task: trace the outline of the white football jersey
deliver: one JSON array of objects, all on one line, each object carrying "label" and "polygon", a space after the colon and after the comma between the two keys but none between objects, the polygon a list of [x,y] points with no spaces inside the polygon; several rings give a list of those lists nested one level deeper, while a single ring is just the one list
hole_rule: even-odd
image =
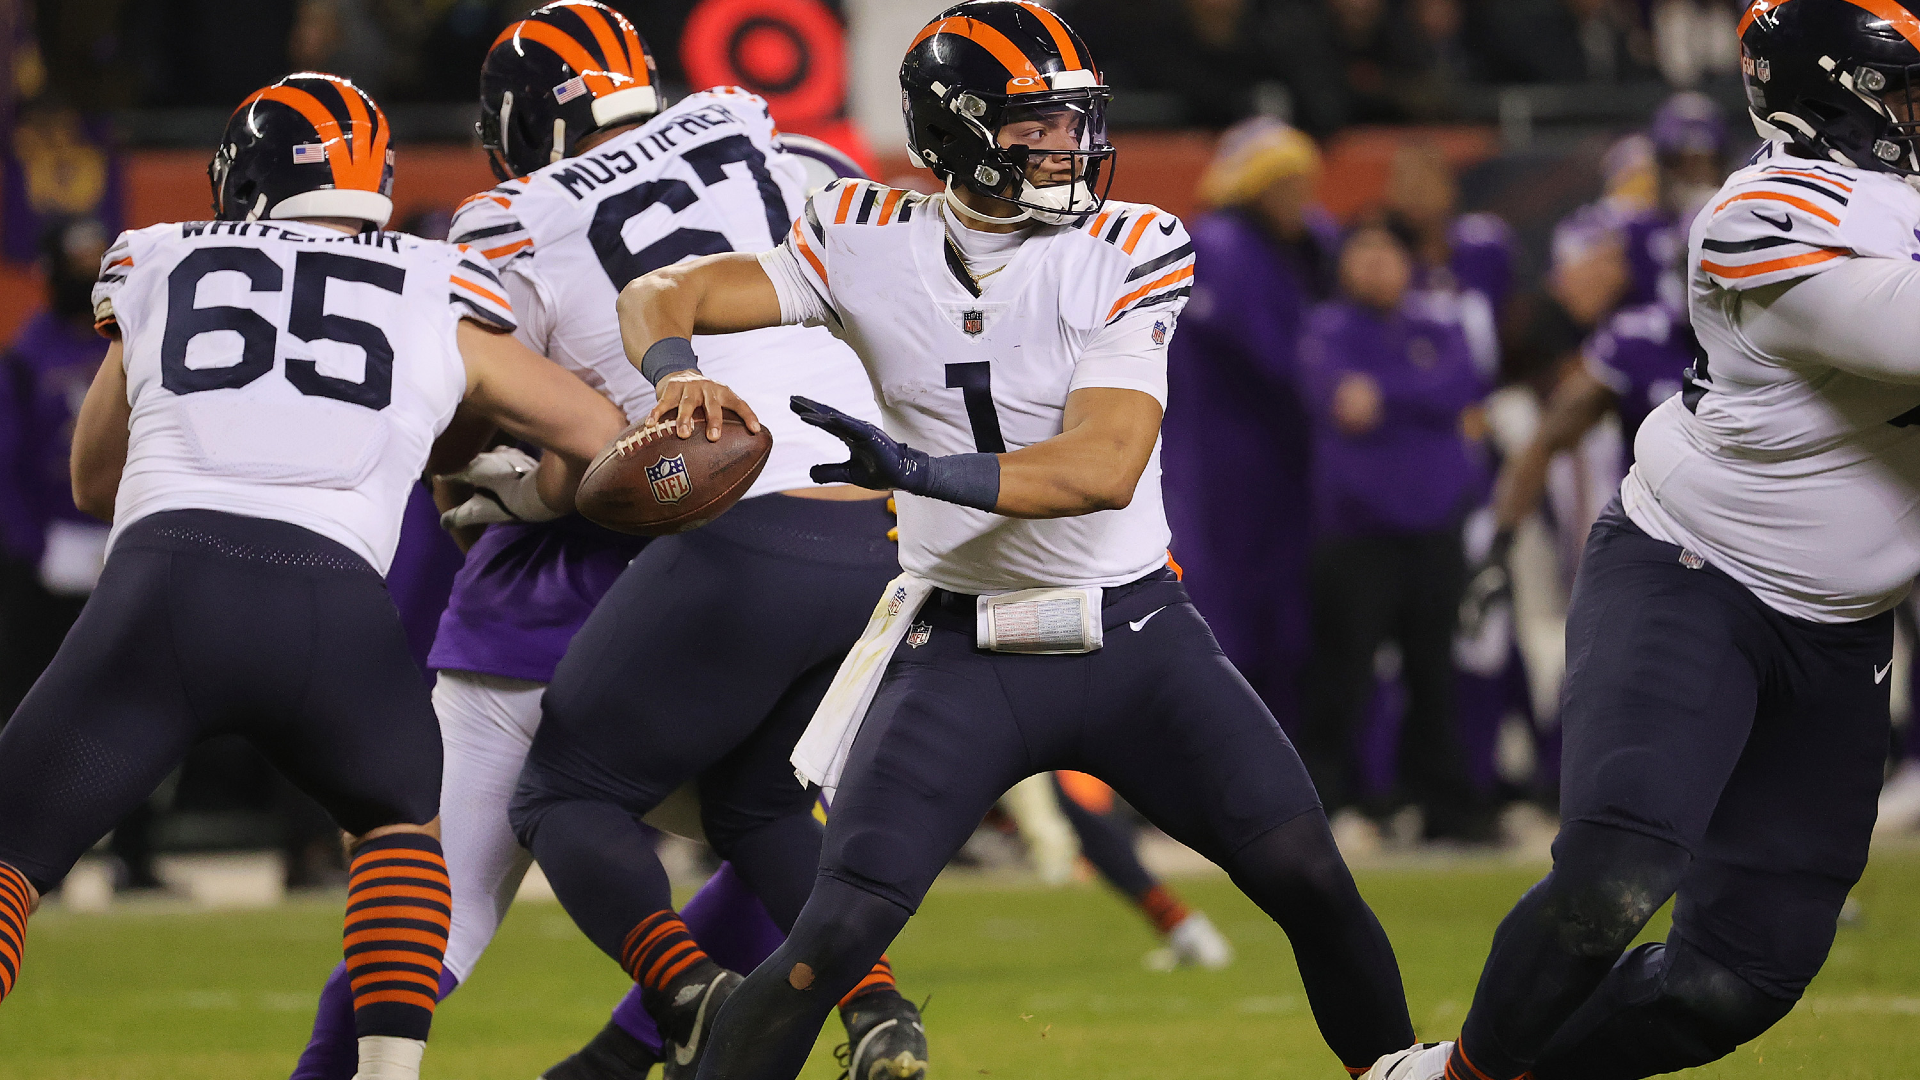
[{"label": "white football jersey", "polygon": [[[1166,345],[1191,289],[1194,265],[1192,244],[1178,218],[1145,204],[1113,202],[1075,226],[1034,226],[1006,265],[977,283],[948,239],[944,195],[931,198],[863,181],[842,181],[813,196],[781,248],[762,258],[782,297],[783,318],[827,325],[860,355],[875,388],[887,433],[933,455],[1014,451],[1060,434],[1068,394],[1082,387],[1115,387],[1145,392],[1166,405]],[[1157,445],[1128,507],[1075,517],[1040,520],[1017,519],[904,493],[897,495],[902,567],[945,588],[962,593],[994,593],[1041,586],[1105,586],[1128,582],[1166,564],[1168,540]],[[842,402],[809,388],[805,394],[839,408]]]},{"label": "white football jersey", "polygon": [[1856,259],[1894,260],[1909,268],[1920,254],[1920,195],[1898,176],[1785,155],[1776,143],[1734,174],[1695,219],[1690,235],[1690,315],[1705,358],[1680,393],[1656,408],[1637,432],[1634,464],[1621,489],[1629,516],[1653,536],[1691,548],[1785,614],[1826,624],[1867,618],[1897,605],[1920,569],[1920,385],[1867,378],[1815,356],[1771,355],[1753,343],[1741,323],[1759,316],[1751,290],[1827,272]]},{"label": "white football jersey", "polygon": [[[690,95],[642,125],[580,154],[471,197],[457,211],[449,235],[481,251],[501,273],[514,298],[523,341],[603,392],[636,421],[654,408],[654,390],[625,357],[616,312],[618,291],[634,278],[691,257],[728,251],[763,252],[780,241],[804,200],[807,174],[801,159],[783,152],[763,99],[743,91],[723,88]],[[825,331],[796,326],[693,339],[703,372],[735,389],[773,434],[773,454],[747,496],[813,486],[807,471],[814,464],[846,460],[846,449],[838,440],[801,422],[789,409],[788,397],[814,389],[832,393],[854,415],[878,420],[867,379],[850,350]]]},{"label": "white football jersey", "polygon": [[96,319],[121,334],[131,410],[129,454],[115,504],[114,535],[148,514],[175,509],[208,509],[290,522],[346,545],[384,574],[392,561],[410,488],[423,471],[431,445],[466,392],[466,373],[454,331],[463,317],[500,332],[514,329],[513,315],[499,279],[481,260],[450,244],[387,231],[352,236],[324,226],[286,221],[167,223],[122,234],[106,255],[94,295]]}]

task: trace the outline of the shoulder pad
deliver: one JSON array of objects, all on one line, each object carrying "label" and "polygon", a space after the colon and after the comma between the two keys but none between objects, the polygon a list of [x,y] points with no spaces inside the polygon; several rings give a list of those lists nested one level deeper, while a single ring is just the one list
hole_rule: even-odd
[{"label": "shoulder pad", "polygon": [[525,188],[520,182],[514,181],[470,196],[456,208],[449,231],[449,241],[473,247],[479,255],[497,267],[513,259],[532,253],[534,242],[514,206],[515,199],[525,194]]},{"label": "shoulder pad", "polygon": [[1842,238],[1842,223],[1847,217],[1856,178],[1813,162],[1785,164],[1765,164],[1744,170],[1724,187],[1711,204],[1701,246],[1699,268],[1715,285],[1735,291],[1788,281],[1822,272],[1855,252]]}]

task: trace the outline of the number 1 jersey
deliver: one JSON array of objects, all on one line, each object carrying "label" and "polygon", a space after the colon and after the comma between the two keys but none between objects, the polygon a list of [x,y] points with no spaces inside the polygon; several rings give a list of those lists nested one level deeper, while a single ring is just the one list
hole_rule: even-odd
[{"label": "number 1 jersey", "polygon": [[[1068,394],[1089,386],[1135,390],[1167,403],[1166,348],[1191,289],[1195,254],[1180,220],[1149,205],[1113,201],[1074,225],[1031,227],[1005,265],[977,278],[965,265],[944,200],[864,182],[840,181],[814,196],[781,247],[761,258],[781,298],[783,320],[824,324],[855,348],[875,385],[887,433],[934,455],[1018,450],[1061,434]],[[1128,506],[1081,516],[1040,520],[1017,519],[904,493],[898,495],[902,567],[945,588],[962,593],[995,593],[1042,586],[1110,586],[1130,581],[1166,564],[1169,530],[1162,505],[1158,442]],[[840,407],[831,395],[808,391],[807,395]]]},{"label": "number 1 jersey", "polygon": [[[634,278],[688,258],[731,251],[756,252],[772,248],[784,234],[805,199],[803,164],[783,151],[763,100],[742,90],[724,88],[692,94],[633,130],[468,199],[456,212],[450,236],[482,253],[503,276],[521,322],[520,339],[606,394],[635,421],[655,405],[653,389],[625,357],[616,311],[617,293]],[[797,420],[787,405],[791,394],[827,393],[854,415],[877,421],[871,389],[856,357],[825,330],[781,326],[735,335],[697,336],[693,341],[704,372],[734,388],[773,434],[773,454],[747,497],[812,486],[807,470],[814,464],[846,460],[845,445]]]},{"label": "number 1 jersey", "polygon": [[123,234],[106,254],[94,297],[97,324],[121,336],[131,414],[128,458],[116,500],[113,536],[144,516],[173,509],[204,509],[285,521],[343,543],[384,575],[393,559],[409,489],[422,472],[431,446],[466,393],[466,371],[455,337],[461,318],[502,333],[515,328],[513,312],[497,277],[480,257],[449,244],[389,231],[351,235],[319,225],[287,221],[167,223]]}]

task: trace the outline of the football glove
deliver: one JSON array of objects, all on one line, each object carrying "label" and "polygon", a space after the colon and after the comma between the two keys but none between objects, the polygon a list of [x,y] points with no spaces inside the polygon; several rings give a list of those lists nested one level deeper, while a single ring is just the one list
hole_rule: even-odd
[{"label": "football glove", "polygon": [[563,515],[548,507],[538,494],[536,482],[537,460],[515,447],[501,447],[478,454],[464,470],[441,477],[447,481],[472,486],[473,494],[465,502],[441,515],[441,526],[446,529],[510,522],[537,522],[553,520]]},{"label": "football glove", "polygon": [[1461,601],[1459,611],[1459,630],[1468,638],[1477,637],[1491,612],[1503,604],[1512,604],[1512,585],[1508,562],[1513,540],[1512,532],[1501,532],[1496,534],[1486,557],[1478,566],[1470,568],[1472,573]]},{"label": "football glove", "polygon": [[792,396],[790,406],[803,421],[828,432],[847,444],[852,454],[847,462],[815,465],[809,472],[814,482],[824,484],[846,483],[877,490],[893,489],[987,511],[995,510],[1000,488],[1000,465],[996,455],[989,453],[958,454],[935,457],[892,438],[878,426],[804,397]]}]

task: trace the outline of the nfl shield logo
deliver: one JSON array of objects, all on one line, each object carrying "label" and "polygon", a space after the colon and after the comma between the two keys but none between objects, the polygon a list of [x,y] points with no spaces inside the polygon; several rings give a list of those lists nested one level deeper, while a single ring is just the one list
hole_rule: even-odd
[{"label": "nfl shield logo", "polygon": [[961,327],[964,333],[970,336],[977,336],[983,332],[984,324],[984,312],[979,310],[967,310],[962,313],[961,320]]},{"label": "nfl shield logo", "polygon": [[661,459],[657,464],[645,466],[645,471],[650,482],[652,491],[657,501],[664,504],[670,504],[678,502],[690,493],[690,485],[683,454]]},{"label": "nfl shield logo", "polygon": [[924,645],[930,640],[931,630],[930,624],[924,623],[916,623],[911,625],[905,638],[909,646],[916,649]]},{"label": "nfl shield logo", "polygon": [[1154,345],[1163,345],[1166,340],[1168,328],[1166,319],[1157,319],[1153,325],[1151,333],[1151,340]]}]

